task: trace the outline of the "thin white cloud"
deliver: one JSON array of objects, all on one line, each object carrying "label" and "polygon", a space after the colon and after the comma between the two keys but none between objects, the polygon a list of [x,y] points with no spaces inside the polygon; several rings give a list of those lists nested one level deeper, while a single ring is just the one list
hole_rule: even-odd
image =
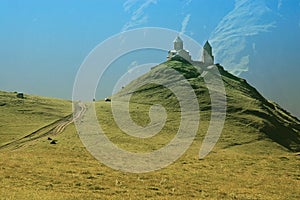
[{"label": "thin white cloud", "polygon": [[189,6],[192,1],[193,0],[185,0],[184,2],[185,6]]},{"label": "thin white cloud", "polygon": [[278,0],[277,7],[278,10],[281,9],[283,1],[284,0]]},{"label": "thin white cloud", "polygon": [[125,12],[128,12],[134,5],[135,4],[136,4],[138,0],[126,0],[128,1],[124,2],[123,7]]},{"label": "thin white cloud", "polygon": [[190,16],[192,15],[188,14],[187,14],[183,20],[181,25],[181,29],[180,34],[184,34],[186,32],[186,28],[190,19]]},{"label": "thin white cloud", "polygon": [[124,11],[130,13],[131,15],[130,21],[129,21],[123,26],[122,31],[125,31],[131,28],[138,26],[147,22],[148,18],[146,14],[145,13],[145,9],[151,5],[152,4],[156,4],[157,2],[157,0],[142,0],[144,1],[138,0],[127,0],[123,5]]},{"label": "thin white cloud", "polygon": [[127,70],[129,71],[133,68],[138,66],[138,61],[134,60],[136,61],[132,61],[128,67]]},{"label": "thin white cloud", "polygon": [[247,45],[246,39],[250,36],[253,36],[268,31],[276,25],[268,16],[271,11],[265,4],[263,0],[236,0],[234,9],[225,16],[220,22],[212,33],[210,37],[210,42],[212,43],[213,49],[215,56],[218,60],[227,70],[236,75],[239,75],[243,72],[248,71],[249,60],[249,56],[245,52]]},{"label": "thin white cloud", "polygon": [[256,53],[256,43],[252,43],[252,47],[253,53]]}]

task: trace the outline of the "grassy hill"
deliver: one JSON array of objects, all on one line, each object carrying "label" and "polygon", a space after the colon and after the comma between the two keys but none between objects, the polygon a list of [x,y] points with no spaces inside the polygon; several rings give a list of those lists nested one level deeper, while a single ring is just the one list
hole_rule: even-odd
[{"label": "grassy hill", "polygon": [[[228,128],[231,132],[224,131],[219,144],[225,147],[234,146],[244,144],[254,143],[261,140],[271,140],[294,152],[300,151],[300,121],[275,103],[266,99],[254,88],[247,83],[246,80],[239,78],[225,71],[222,66],[217,65],[224,83],[227,101],[227,108],[225,130]],[[141,87],[136,86],[146,82],[150,79],[161,80],[170,84],[176,83],[180,84],[177,77],[171,76],[169,70],[174,69],[180,72],[189,81],[197,96],[199,103],[201,119],[204,128],[210,119],[210,98],[209,93],[203,78],[200,76],[201,70],[197,70],[194,66],[188,63],[177,61],[168,61],[155,67],[148,73],[144,75],[132,82],[118,93],[117,96],[120,100],[124,96],[131,94],[132,88],[139,88],[132,96],[130,102],[135,103],[148,105],[161,104],[169,111],[173,113],[180,110],[179,102],[170,89],[154,84],[147,84]],[[147,121],[148,110],[144,115],[147,118],[142,120],[148,124],[149,117]],[[131,111],[134,113],[138,111],[136,108]],[[185,94],[185,91],[180,92]],[[136,119],[140,118],[139,115]]]},{"label": "grassy hill", "polygon": [[1,135],[0,142],[0,146],[8,142],[19,138],[53,122],[65,116],[69,115],[72,111],[71,102],[66,100],[54,99],[29,95],[25,95],[25,99],[17,98],[16,95],[18,93],[8,92],[4,92],[0,91],[0,131]]},{"label": "grassy hill", "polygon": [[[15,148],[6,148],[0,149],[0,199],[271,199],[300,199],[300,170],[299,137],[299,120],[292,116],[276,104],[265,99],[252,87],[243,80],[228,73],[219,66],[226,89],[228,109],[224,128],[221,137],[212,152],[202,160],[198,159],[199,149],[207,130],[210,118],[210,99],[203,80],[193,66],[186,63],[171,61],[155,67],[148,73],[131,83],[120,91],[117,96],[124,96],[135,86],[149,77],[155,77],[173,81],[172,77],[163,73],[170,68],[179,70],[190,82],[199,100],[201,120],[198,133],[193,143],[183,156],[167,167],[154,172],[137,174],[127,173],[111,169],[93,158],[82,144],[72,123],[63,133],[51,136],[59,142],[52,146],[45,137],[30,141],[25,145]],[[143,126],[147,125],[151,121],[148,115],[150,106],[158,103],[163,105],[167,111],[168,117],[166,124],[160,133],[151,138],[143,139],[129,136],[120,130],[113,119],[110,102],[100,101],[96,103],[97,117],[103,129],[112,142],[122,148],[134,152],[149,152],[160,148],[169,142],[176,133],[180,119],[178,101],[167,88],[152,84],[146,84],[133,94],[130,101],[130,114],[135,122]],[[0,139],[2,144],[16,138],[21,137],[71,113],[70,102],[39,97],[29,96],[24,100],[15,98],[15,94],[1,92],[0,107],[1,114]]]}]

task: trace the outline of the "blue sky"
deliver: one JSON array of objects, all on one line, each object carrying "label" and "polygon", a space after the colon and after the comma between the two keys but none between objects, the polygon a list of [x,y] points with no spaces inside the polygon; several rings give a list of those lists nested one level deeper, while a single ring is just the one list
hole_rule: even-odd
[{"label": "blue sky", "polygon": [[[300,47],[300,1],[294,0],[181,0],[168,1],[164,0],[129,0],[125,1],[117,0],[110,1],[98,0],[54,0],[50,1],[28,0],[0,0],[0,7],[0,89],[8,91],[20,91],[32,94],[71,99],[73,83],[78,69],[86,56],[98,44],[111,36],[130,29],[145,27],[160,27],[176,30],[193,38],[202,45],[207,39],[211,41],[216,60],[228,70],[246,79],[266,97],[275,101],[295,115],[300,116],[300,96],[299,87],[300,61],[299,57]],[[132,63],[123,61],[122,71],[116,67],[111,69],[111,74],[130,69]],[[152,52],[151,56],[156,62],[164,61],[166,55],[162,52],[158,53]],[[100,98],[108,95],[108,91],[96,95]]]}]

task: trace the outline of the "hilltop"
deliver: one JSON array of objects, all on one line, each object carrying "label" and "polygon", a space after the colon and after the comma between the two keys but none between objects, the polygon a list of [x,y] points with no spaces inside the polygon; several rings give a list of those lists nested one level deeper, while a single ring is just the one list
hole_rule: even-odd
[{"label": "hilltop", "polygon": [[[220,143],[226,146],[232,146],[253,143],[262,140],[266,140],[270,139],[281,145],[287,149],[295,152],[300,151],[300,121],[274,102],[266,99],[253,87],[247,83],[244,79],[237,77],[229,73],[221,66],[217,65],[225,87],[227,102],[227,108],[225,124],[225,128],[222,134]],[[147,82],[149,79],[164,80],[164,82],[173,83],[177,84],[178,78],[169,75],[169,70],[174,69],[181,73],[188,81],[194,90],[199,102],[201,120],[206,121],[210,120],[210,99],[209,92],[201,75],[202,71],[206,68],[199,69],[188,62],[172,60],[152,68],[150,72],[133,81],[119,92],[116,96],[120,98],[123,96],[130,95],[132,88],[138,88],[132,96],[130,102],[133,103],[152,105],[161,104],[170,110],[179,111],[180,107],[175,95],[168,88],[154,84],[147,84],[140,87],[141,83]],[[234,131],[230,132],[225,131],[229,127],[233,130],[242,130],[236,134]],[[210,73],[208,69],[205,70]]]}]

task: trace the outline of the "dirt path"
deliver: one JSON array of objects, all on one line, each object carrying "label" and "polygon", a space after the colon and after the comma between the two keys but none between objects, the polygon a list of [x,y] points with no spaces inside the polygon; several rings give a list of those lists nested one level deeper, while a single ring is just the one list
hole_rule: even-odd
[{"label": "dirt path", "polygon": [[5,148],[14,147],[15,149],[20,147],[24,145],[26,143],[46,136],[55,135],[60,133],[64,131],[66,127],[82,116],[86,109],[85,105],[82,103],[77,103],[78,107],[79,108],[75,109],[75,114],[73,114],[73,113],[62,118],[37,130],[33,132],[18,139],[12,141],[1,146],[0,145],[0,150]]}]

